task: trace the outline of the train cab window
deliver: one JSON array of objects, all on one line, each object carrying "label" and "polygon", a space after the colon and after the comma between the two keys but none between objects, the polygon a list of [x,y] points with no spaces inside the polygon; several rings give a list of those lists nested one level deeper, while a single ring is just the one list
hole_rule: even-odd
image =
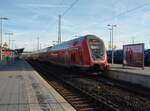
[{"label": "train cab window", "polygon": [[105,44],[101,41],[97,39],[89,39],[89,47],[91,51],[91,55],[94,61],[95,60],[103,60],[104,58],[104,51],[105,53],[104,49],[105,51],[104,45]]}]

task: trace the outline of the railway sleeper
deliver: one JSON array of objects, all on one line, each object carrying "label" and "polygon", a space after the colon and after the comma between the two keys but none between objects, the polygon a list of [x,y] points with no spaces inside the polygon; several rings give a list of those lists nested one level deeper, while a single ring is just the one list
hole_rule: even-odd
[{"label": "railway sleeper", "polygon": [[90,101],[72,101],[71,103],[77,106],[83,106],[81,105],[91,106],[95,106],[95,104]]},{"label": "railway sleeper", "polygon": [[70,93],[63,92],[63,95],[70,96],[74,96],[74,94]]},{"label": "railway sleeper", "polygon": [[85,101],[77,101],[71,102],[74,104],[89,104],[93,101],[89,101],[83,100]]},{"label": "railway sleeper", "polygon": [[76,104],[76,107],[81,108],[87,107],[85,108],[90,107],[96,107],[96,105],[95,105],[91,103],[92,104]]},{"label": "railway sleeper", "polygon": [[69,95],[67,96],[71,95],[69,96],[73,95],[75,94],[73,94],[69,91],[65,91],[58,89],[62,92],[63,92],[64,95]]},{"label": "railway sleeper", "polygon": [[62,90],[65,95],[72,95],[72,93],[71,92],[67,90],[65,90],[61,89],[63,90],[59,89],[61,92]]},{"label": "railway sleeper", "polygon": [[101,110],[97,107],[87,107],[79,109],[79,111],[99,111]]},{"label": "railway sleeper", "polygon": [[68,96],[65,98],[72,99],[79,99],[77,98],[81,99],[81,97],[75,96]]},{"label": "railway sleeper", "polygon": [[87,101],[87,99],[85,98],[75,98],[71,100],[72,102],[81,101]]}]

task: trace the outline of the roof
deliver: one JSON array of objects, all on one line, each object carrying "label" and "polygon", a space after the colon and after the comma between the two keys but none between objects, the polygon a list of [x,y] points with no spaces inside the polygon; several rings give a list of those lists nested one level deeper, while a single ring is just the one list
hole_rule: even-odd
[{"label": "roof", "polygon": [[24,49],[25,48],[20,48],[22,49],[16,49],[14,50],[18,53],[23,53]]}]

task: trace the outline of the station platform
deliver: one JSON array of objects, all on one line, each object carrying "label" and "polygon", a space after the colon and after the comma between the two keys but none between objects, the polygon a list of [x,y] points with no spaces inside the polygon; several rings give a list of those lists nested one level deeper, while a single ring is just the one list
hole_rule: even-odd
[{"label": "station platform", "polygon": [[139,67],[134,67],[126,66],[122,67],[124,66],[120,64],[110,64],[110,70],[108,72],[107,76],[112,78],[114,79],[121,80],[132,83],[140,85],[145,87],[150,88],[150,67],[144,67],[144,71],[143,69]]},{"label": "station platform", "polygon": [[0,111],[75,111],[75,109],[59,94],[34,70],[27,62],[20,60],[11,65],[6,65],[2,67],[0,67]]}]

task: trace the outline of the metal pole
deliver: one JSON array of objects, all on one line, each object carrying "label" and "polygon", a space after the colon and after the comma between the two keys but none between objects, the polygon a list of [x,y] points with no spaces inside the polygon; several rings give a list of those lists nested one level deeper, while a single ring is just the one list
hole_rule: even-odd
[{"label": "metal pole", "polygon": [[[112,31],[111,35],[110,33],[112,39],[109,40],[112,40],[111,49],[112,47],[112,65],[114,62],[114,52],[113,39],[114,39],[113,36],[113,31],[114,27],[117,27],[117,25],[112,25],[108,24],[107,26],[111,27],[111,29],[109,30],[113,30]],[[111,31],[110,31],[110,32],[111,32]]]},{"label": "metal pole", "polygon": [[132,37],[132,44],[134,44],[134,37]]},{"label": "metal pole", "polygon": [[42,44],[40,42],[40,49],[42,49]]},{"label": "metal pole", "polygon": [[4,17],[0,17],[1,23],[0,22],[1,26],[1,31],[0,44],[0,48],[1,46],[0,51],[0,60],[2,60],[2,41],[3,43],[2,38],[2,33],[3,29],[2,24],[3,26],[2,21],[4,20],[8,20],[8,18]]},{"label": "metal pole", "polygon": [[1,20],[1,31],[0,44],[0,48],[1,46],[0,53],[0,60],[2,60],[2,16],[0,20]]},{"label": "metal pole", "polygon": [[58,44],[61,43],[61,15],[59,15],[58,26]]},{"label": "metal pole", "polygon": [[110,31],[110,50],[111,48],[111,29]]},{"label": "metal pole", "polygon": [[111,30],[113,29],[109,28],[110,32],[110,39],[109,43],[110,49],[110,51],[112,46],[111,45]]},{"label": "metal pole", "polygon": [[13,50],[13,45],[15,40],[11,40],[12,44],[12,48]]},{"label": "metal pole", "polygon": [[113,40],[113,24],[112,26],[112,64],[114,64],[114,53]]},{"label": "metal pole", "polygon": [[37,37],[37,50],[39,50],[39,37]]},{"label": "metal pole", "polygon": [[11,48],[10,43],[10,34],[9,37],[9,50]]},{"label": "metal pole", "polygon": [[12,50],[13,48],[13,39],[12,41]]},{"label": "metal pole", "polygon": [[8,38],[9,46],[9,50],[11,48],[10,44],[11,46],[10,41],[11,43],[10,36],[14,34],[10,32],[8,32],[4,34],[9,36],[8,37],[9,39]]}]

